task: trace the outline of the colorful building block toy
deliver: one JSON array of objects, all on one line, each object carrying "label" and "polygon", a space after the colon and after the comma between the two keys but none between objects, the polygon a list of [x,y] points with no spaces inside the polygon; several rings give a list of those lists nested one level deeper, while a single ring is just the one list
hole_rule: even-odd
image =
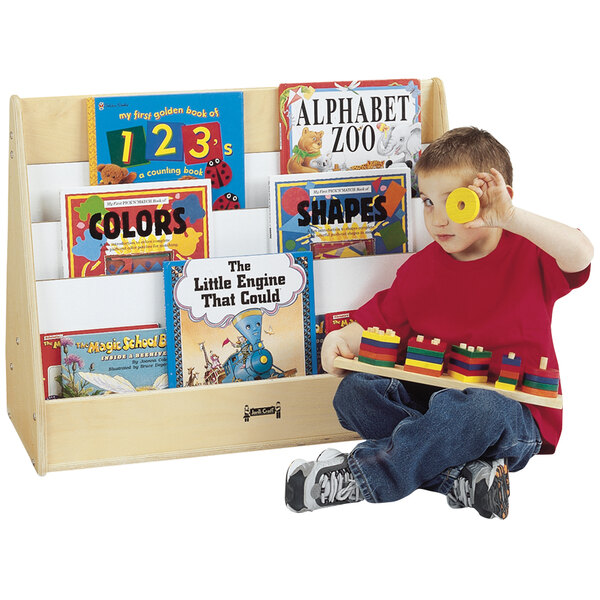
[{"label": "colorful building block toy", "polygon": [[522,391],[526,393],[542,397],[551,398],[557,398],[560,381],[560,378],[558,369],[547,369],[548,360],[547,357],[541,357],[539,368],[535,369],[526,369],[523,378],[523,383],[521,387]]},{"label": "colorful building block toy", "polygon": [[447,344],[438,338],[434,338],[428,341],[421,335],[411,338],[408,342],[406,359],[404,369],[406,371],[439,377],[442,375],[444,368],[444,361]]},{"label": "colorful building block toy", "polygon": [[463,343],[459,345],[453,345],[449,356],[448,367],[448,375],[464,383],[483,383],[487,382],[490,363],[492,353],[484,350],[480,345],[476,348]]},{"label": "colorful building block toy", "polygon": [[364,363],[381,366],[394,367],[396,362],[398,349],[400,342],[400,337],[395,334],[395,331],[388,329],[384,331],[376,327],[370,327],[363,333],[360,346],[358,360]]},{"label": "colorful building block toy", "polygon": [[478,216],[480,208],[480,203],[479,198],[476,192],[466,187],[460,187],[450,193],[446,201],[446,210],[449,218],[456,223],[464,223],[472,221]]},{"label": "colorful building block toy", "polygon": [[495,387],[502,390],[515,390],[519,382],[521,374],[521,358],[517,357],[512,351],[508,355],[503,355],[501,368],[499,378],[495,383]]}]

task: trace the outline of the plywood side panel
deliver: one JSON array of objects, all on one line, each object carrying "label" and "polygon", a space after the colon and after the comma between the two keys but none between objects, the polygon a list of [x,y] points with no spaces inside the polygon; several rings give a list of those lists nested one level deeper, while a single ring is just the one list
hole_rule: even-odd
[{"label": "plywood side panel", "polygon": [[24,142],[23,137],[21,105],[19,99],[12,97],[10,105],[9,195],[8,202],[7,277],[6,359],[7,405],[9,415],[38,473],[44,474],[46,470],[44,425],[45,419],[45,408],[42,379],[41,355],[39,337],[36,290]]}]

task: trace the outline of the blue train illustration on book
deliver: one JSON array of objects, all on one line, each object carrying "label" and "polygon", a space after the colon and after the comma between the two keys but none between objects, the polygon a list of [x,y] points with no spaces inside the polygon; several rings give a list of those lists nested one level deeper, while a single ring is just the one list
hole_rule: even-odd
[{"label": "blue train illustration on book", "polygon": [[295,375],[298,369],[292,369],[284,371],[275,365],[271,351],[264,346],[262,325],[263,317],[261,310],[251,309],[242,312],[235,317],[231,323],[240,334],[235,342],[227,338],[224,342],[233,345],[234,351],[222,364],[214,352],[208,355],[204,342],[200,342],[205,358],[205,371],[204,384],[229,383],[240,381],[249,381],[290,376]]},{"label": "blue train illustration on book", "polygon": [[[233,319],[232,324],[241,335],[238,339],[240,346],[223,364],[225,375],[223,382],[244,381],[264,379],[275,377],[284,377],[286,373],[273,364],[273,355],[265,346],[262,340],[262,312],[257,309],[250,309],[239,314]],[[294,374],[297,369],[293,369]]]}]

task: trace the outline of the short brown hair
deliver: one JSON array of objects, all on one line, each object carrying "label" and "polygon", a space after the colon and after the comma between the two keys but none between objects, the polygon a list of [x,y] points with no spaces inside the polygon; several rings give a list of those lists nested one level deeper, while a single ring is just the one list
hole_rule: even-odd
[{"label": "short brown hair", "polygon": [[513,171],[508,150],[501,144],[488,132],[474,127],[460,127],[448,131],[429,145],[424,151],[415,166],[415,173],[430,173],[436,170],[450,170],[472,168],[477,172],[488,172],[492,168],[497,169],[503,176],[508,186],[512,185]]}]

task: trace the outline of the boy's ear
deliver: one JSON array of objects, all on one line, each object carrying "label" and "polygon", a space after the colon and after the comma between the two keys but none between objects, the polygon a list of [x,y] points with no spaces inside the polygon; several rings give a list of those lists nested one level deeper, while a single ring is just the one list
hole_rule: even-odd
[{"label": "boy's ear", "polygon": [[514,197],[514,191],[512,187],[508,185],[507,184],[506,188],[509,194],[511,199]]}]

